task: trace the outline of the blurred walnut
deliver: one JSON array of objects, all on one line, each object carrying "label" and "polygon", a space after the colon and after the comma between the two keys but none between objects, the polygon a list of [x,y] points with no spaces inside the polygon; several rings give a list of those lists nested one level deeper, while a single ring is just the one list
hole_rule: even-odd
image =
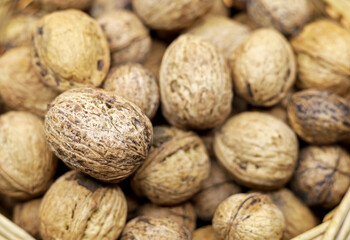
[{"label": "blurred walnut", "polygon": [[228,17],[230,14],[230,9],[224,4],[223,0],[214,0],[213,6],[207,14],[208,15],[217,15],[224,16]]},{"label": "blurred walnut", "polygon": [[34,2],[38,2],[40,6],[43,10],[49,11],[53,11],[67,9],[79,9],[84,10],[88,9],[91,5],[93,0],[34,0]]},{"label": "blurred walnut", "polygon": [[192,240],[217,240],[217,237],[216,239],[215,234],[212,226],[211,225],[207,225],[209,226],[206,226],[196,229],[193,234]]},{"label": "blurred walnut", "polygon": [[320,2],[324,2],[326,15],[341,23],[345,28],[350,29],[350,5],[348,0],[325,0]]},{"label": "blurred walnut", "polygon": [[137,216],[137,212],[140,206],[140,202],[138,201],[139,199],[134,195],[126,195],[127,209],[127,220],[129,220]]},{"label": "blurred walnut", "polygon": [[288,117],[286,108],[280,105],[278,105],[268,109],[255,109],[257,110],[261,111],[260,112],[269,114],[281,120],[286,123],[288,123]]},{"label": "blurred walnut", "polygon": [[222,0],[227,7],[232,7],[239,10],[244,10],[246,7],[246,0]]},{"label": "blurred walnut", "polygon": [[160,68],[163,56],[166,50],[167,46],[164,42],[159,41],[155,39],[152,39],[152,42],[150,51],[143,64],[146,68],[152,71],[152,72],[156,77],[157,83],[159,82],[159,78]]},{"label": "blurred walnut", "polygon": [[97,18],[108,13],[118,9],[131,9],[131,0],[93,0],[91,10],[90,8],[90,13],[93,17]]},{"label": "blurred walnut", "polygon": [[257,26],[255,22],[250,19],[246,12],[242,12],[238,14],[233,16],[233,20],[245,25],[246,26],[251,30],[255,30],[260,27],[258,26]]}]

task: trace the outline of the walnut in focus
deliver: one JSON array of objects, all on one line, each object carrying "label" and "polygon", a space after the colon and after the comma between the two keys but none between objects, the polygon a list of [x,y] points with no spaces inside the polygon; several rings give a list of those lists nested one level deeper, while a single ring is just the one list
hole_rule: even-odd
[{"label": "walnut in focus", "polygon": [[217,240],[216,236],[215,238],[215,233],[212,226],[210,225],[196,229],[193,233],[192,240],[204,240],[202,239],[209,240]]},{"label": "walnut in focus", "polygon": [[91,16],[97,18],[109,12],[111,12],[118,9],[131,9],[131,0],[93,0],[92,5],[90,11]]},{"label": "walnut in focus", "polygon": [[164,54],[166,50],[167,46],[165,43],[160,41],[156,39],[152,39],[152,42],[150,51],[143,64],[146,68],[152,71],[152,72],[156,77],[157,82],[159,81],[159,77],[161,62]]}]

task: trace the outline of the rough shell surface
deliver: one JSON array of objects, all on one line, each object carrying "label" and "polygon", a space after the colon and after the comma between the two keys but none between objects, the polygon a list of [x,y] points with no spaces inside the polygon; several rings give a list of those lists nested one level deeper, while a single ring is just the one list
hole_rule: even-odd
[{"label": "rough shell surface", "polygon": [[45,10],[48,11],[53,11],[63,9],[80,9],[84,10],[89,8],[91,5],[93,1],[94,0],[73,0],[75,1],[69,0],[36,0],[40,3],[40,7]]},{"label": "rough shell surface", "polygon": [[99,17],[109,12],[119,9],[131,9],[131,0],[117,0],[119,1],[111,0],[93,0],[93,2],[90,11],[91,16],[96,17],[94,18]]},{"label": "rough shell surface", "polygon": [[210,225],[196,229],[193,233],[192,240],[204,240],[202,239],[209,240],[217,240],[216,236],[215,238],[215,233],[212,226]]},{"label": "rough shell surface", "polygon": [[152,42],[150,51],[146,59],[143,63],[144,66],[151,71],[156,76],[157,82],[159,81],[159,77],[161,62],[164,54],[166,50],[167,46],[165,43],[155,39],[152,39]]}]

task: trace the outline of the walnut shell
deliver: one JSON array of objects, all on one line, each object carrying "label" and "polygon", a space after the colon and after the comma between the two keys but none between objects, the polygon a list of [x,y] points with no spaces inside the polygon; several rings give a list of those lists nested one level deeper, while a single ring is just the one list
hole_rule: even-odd
[{"label": "walnut shell", "polygon": [[43,118],[47,110],[47,105],[59,94],[42,83],[39,77],[36,73],[31,63],[30,48],[25,46],[8,50],[5,54],[0,57],[0,93],[2,101],[11,109],[29,111]]},{"label": "walnut shell", "polygon": [[140,62],[144,61],[151,48],[151,40],[150,36],[149,31],[142,23],[135,14],[127,10],[120,9],[105,14],[98,18],[98,22],[102,28],[107,38],[112,58],[112,63],[114,66],[130,62]]},{"label": "walnut shell", "polygon": [[138,196],[132,195],[126,195],[127,207],[127,220],[129,220],[137,216],[137,212],[141,204],[140,203],[138,200],[140,199],[136,197]]},{"label": "walnut shell", "polygon": [[344,96],[350,91],[350,83],[349,79],[350,75],[350,47],[348,43],[350,42],[350,33],[338,24],[330,20],[320,20],[315,22],[308,24],[298,36],[291,41],[292,46],[297,55],[298,69],[298,79],[296,83],[298,87],[302,89],[315,88],[328,90]]},{"label": "walnut shell", "polygon": [[90,15],[96,18],[97,18],[109,12],[111,12],[118,9],[130,9],[132,8],[131,4],[131,0],[93,0],[93,2],[90,11]]},{"label": "walnut shell", "polygon": [[215,238],[215,233],[212,226],[210,225],[196,229],[193,233],[192,240],[217,240],[216,236]]},{"label": "walnut shell", "polygon": [[282,100],[287,94],[294,84],[296,75],[296,61],[291,47],[283,35],[272,29],[260,29],[253,32],[244,41],[230,56],[229,63],[233,76],[236,93],[252,104],[258,106],[271,106],[276,104]]},{"label": "walnut shell", "polygon": [[0,116],[0,167],[0,192],[11,197],[22,199],[27,199],[32,198],[44,192],[49,186],[55,173],[57,164],[57,160],[53,155],[45,139],[45,135],[43,123],[41,119],[31,113],[10,111]]},{"label": "walnut shell", "polygon": [[271,115],[281,120],[287,124],[288,124],[288,120],[287,109],[279,104],[271,108],[267,109],[260,109],[260,112],[266,113]]},{"label": "walnut shell", "polygon": [[149,120],[136,105],[110,92],[100,89],[88,89],[75,89],[65,92],[58,96],[52,104],[45,118],[45,127],[47,140],[56,155],[70,167],[83,172],[99,180],[111,182],[118,182],[124,179],[133,173],[144,161],[148,153],[152,140],[152,125]]},{"label": "walnut shell", "polygon": [[159,79],[160,68],[163,56],[166,50],[167,46],[164,42],[159,41],[155,39],[152,39],[152,42],[150,51],[146,59],[143,63],[144,66],[148,69],[152,71],[152,72],[156,77],[157,83]]},{"label": "walnut shell", "polygon": [[33,64],[40,75],[43,82],[47,85],[59,91],[64,91],[71,88],[84,87],[96,87],[100,85],[106,76],[108,72],[110,64],[110,55],[107,41],[102,30],[96,21],[84,13],[78,10],[67,10],[50,13],[46,15],[37,22],[32,32],[32,48]]},{"label": "walnut shell", "polygon": [[346,100],[328,91],[322,90],[309,89],[298,92],[293,95],[288,105],[287,112],[288,110],[288,117],[290,124],[296,133],[306,142],[314,144],[332,144],[350,135],[350,108]]},{"label": "walnut shell", "polygon": [[253,20],[251,20],[246,12],[242,12],[233,16],[233,20],[245,25],[251,30],[255,30],[259,28]]},{"label": "walnut shell", "polygon": [[292,189],[308,206],[320,206],[328,208],[334,207],[340,202],[350,185],[350,156],[346,150],[336,145],[330,146],[310,146],[301,150],[299,158],[299,162],[291,182]]},{"label": "walnut shell", "polygon": [[218,240],[231,239],[237,239],[254,240],[258,239],[267,240],[281,240],[285,227],[285,221],[282,213],[279,209],[267,195],[256,193],[252,193],[250,194],[235,194],[228,198],[218,206],[213,219],[213,228]]},{"label": "walnut shell", "polygon": [[214,0],[213,3],[214,1],[212,8],[210,10],[207,14],[208,15],[217,15],[224,16],[228,17],[230,14],[230,9],[226,6],[222,0]]},{"label": "walnut shell", "polygon": [[185,201],[191,198],[201,187],[205,179],[209,176],[210,166],[210,162],[204,145],[200,138],[195,133],[182,131],[175,128],[161,127],[154,127],[154,137],[153,146],[148,157],[142,167],[137,171],[132,180],[134,186],[138,189],[154,203],[164,205],[174,205]]},{"label": "walnut shell", "polygon": [[71,170],[56,180],[45,195],[42,201],[39,212],[40,226],[40,232],[43,239],[91,239],[95,240],[102,239],[117,239],[121,232],[126,222],[127,210],[126,199],[121,189],[117,186],[109,186],[79,173]]},{"label": "walnut shell", "polygon": [[257,112],[244,112],[229,119],[215,135],[214,144],[214,151],[219,161],[238,183],[248,187],[265,190],[279,188],[286,184],[292,176],[294,170],[296,165],[298,153],[298,141],[296,136],[289,126],[280,120],[268,114]]},{"label": "walnut shell", "polygon": [[118,96],[123,97],[128,100],[136,104],[150,119],[154,117],[158,108],[159,104],[159,91],[156,79],[152,72],[139,64],[126,64],[119,67],[111,71],[107,79],[104,83],[103,88],[109,91],[115,92]]},{"label": "walnut shell", "polygon": [[35,1],[39,2],[40,6],[43,10],[50,11],[60,10],[65,9],[80,9],[84,10],[89,8],[91,5],[93,0],[73,0],[75,1],[69,0],[34,0],[35,3]]},{"label": "walnut shell", "polygon": [[214,127],[222,123],[228,116],[231,111],[231,104],[233,96],[230,74],[224,58],[215,47],[198,37],[191,35],[182,35],[171,44],[167,49],[162,61],[160,75],[160,88],[163,116],[173,125],[179,127],[188,127],[200,129],[205,129]]}]

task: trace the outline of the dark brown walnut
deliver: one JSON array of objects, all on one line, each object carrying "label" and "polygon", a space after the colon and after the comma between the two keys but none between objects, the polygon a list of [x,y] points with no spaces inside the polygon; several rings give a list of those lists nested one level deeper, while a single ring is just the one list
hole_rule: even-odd
[{"label": "dark brown walnut", "polygon": [[293,95],[288,105],[287,112],[288,110],[288,117],[290,124],[296,133],[306,142],[314,144],[331,144],[349,136],[350,136],[350,108],[346,100],[333,93],[323,90],[318,90],[311,89],[298,92]]},{"label": "dark brown walnut", "polygon": [[46,139],[56,155],[70,167],[85,173],[99,180],[111,182],[118,182],[124,179],[133,173],[144,161],[147,156],[152,140],[152,125],[150,121],[137,106],[123,98],[111,92],[100,89],[85,88],[87,89],[75,89],[65,92],[58,96],[52,104],[45,118]]},{"label": "dark brown walnut", "polygon": [[112,65],[118,65],[130,62],[140,62],[144,61],[151,48],[151,40],[149,30],[145,27],[137,16],[133,12],[126,10],[121,9],[110,12],[103,15],[98,18],[98,22],[102,28],[107,38],[112,58]]},{"label": "dark brown walnut", "polygon": [[31,112],[43,118],[47,110],[47,105],[59,94],[42,83],[39,77],[36,73],[31,63],[30,48],[25,46],[8,50],[5,54],[0,57],[0,93],[2,101],[9,108],[17,110],[22,110]]},{"label": "dark brown walnut", "polygon": [[163,116],[173,125],[177,127],[203,129],[212,128],[221,124],[230,114],[233,95],[230,74],[226,61],[223,55],[211,44],[199,37],[188,34],[185,34],[176,39],[167,49],[162,61],[160,73],[160,88]]},{"label": "dark brown walnut", "polygon": [[127,206],[125,197],[121,189],[115,185],[106,185],[82,174],[71,170],[56,180],[45,195],[42,201],[39,212],[40,228],[40,232],[43,239],[74,239],[78,240],[85,239],[97,240],[102,239],[117,239],[122,231],[126,221],[127,211]]},{"label": "dark brown walnut", "polygon": [[145,195],[154,203],[164,205],[172,205],[181,203],[191,198],[201,187],[206,178],[209,176],[210,166],[210,162],[204,145],[200,138],[193,132],[185,132],[175,128],[165,127],[155,127],[153,144],[150,153],[145,162],[132,179],[134,188]]},{"label": "dark brown walnut", "polygon": [[232,195],[241,192],[241,188],[231,180],[229,176],[224,169],[219,166],[215,161],[211,161],[211,168],[209,177],[205,180],[200,191],[192,198],[192,201],[197,215],[199,219],[206,221],[211,221],[214,215],[217,206],[227,198]]},{"label": "dark brown walnut", "polygon": [[235,194],[228,198],[218,206],[213,219],[213,228],[218,240],[238,239],[253,240],[259,239],[264,240],[279,240],[282,238],[285,227],[285,220],[283,214],[273,202],[269,196],[258,193],[252,193],[250,194]]},{"label": "dark brown walnut", "polygon": [[96,18],[97,18],[109,12],[111,12],[118,9],[131,9],[132,7],[131,0],[93,0],[92,5],[90,11],[90,15]]},{"label": "dark brown walnut", "polygon": [[96,87],[100,85],[108,73],[110,64],[110,54],[107,41],[101,28],[95,20],[82,11],[76,10],[66,10],[64,11],[57,11],[46,15],[37,22],[32,30],[32,60],[36,70],[41,77],[43,83],[57,90],[62,91],[73,88],[92,87]]},{"label": "dark brown walnut", "polygon": [[350,156],[346,150],[336,145],[329,146],[310,146],[301,150],[299,158],[299,163],[294,174],[294,176],[291,182],[292,189],[308,206],[321,206],[327,208],[332,208],[338,204],[350,186]]},{"label": "dark brown walnut", "polygon": [[1,115],[0,120],[0,172],[0,192],[11,197],[22,199],[27,199],[32,198],[44,192],[49,186],[56,171],[57,161],[54,157],[45,139],[45,133],[42,120],[38,117],[30,113],[12,111]]},{"label": "dark brown walnut", "polygon": [[69,0],[35,0],[32,2],[37,2],[40,6],[41,9],[48,11],[52,11],[66,9],[79,9],[84,10],[88,9],[91,5],[93,0],[73,0],[75,1]]},{"label": "dark brown walnut", "polygon": [[192,240],[217,240],[216,236],[215,238],[215,233],[212,226],[210,225],[196,229],[193,233]]},{"label": "dark brown walnut", "polygon": [[248,0],[247,3],[247,11],[250,18],[255,21],[257,25],[264,27],[273,27],[277,30],[285,34],[297,34],[300,29],[308,22],[311,17],[311,10],[309,6],[308,0]]},{"label": "dark brown walnut", "polygon": [[104,83],[103,88],[106,90],[115,92],[119,96],[124,98],[136,104],[146,115],[148,117],[152,119],[156,113],[159,105],[159,91],[156,79],[152,72],[141,65],[136,63],[132,64],[122,65],[112,70]]},{"label": "dark brown walnut", "polygon": [[152,42],[150,51],[144,62],[142,64],[148,69],[152,71],[152,72],[156,77],[157,82],[158,82],[161,63],[163,56],[166,50],[167,46],[165,43],[155,39],[152,39]]},{"label": "dark brown walnut", "polygon": [[298,150],[298,141],[296,136],[290,127],[280,120],[266,113],[254,112],[245,112],[234,116],[228,120],[216,134],[214,141],[214,151],[219,161],[238,183],[251,188],[266,190],[279,188],[286,184],[292,176],[297,162]]}]

